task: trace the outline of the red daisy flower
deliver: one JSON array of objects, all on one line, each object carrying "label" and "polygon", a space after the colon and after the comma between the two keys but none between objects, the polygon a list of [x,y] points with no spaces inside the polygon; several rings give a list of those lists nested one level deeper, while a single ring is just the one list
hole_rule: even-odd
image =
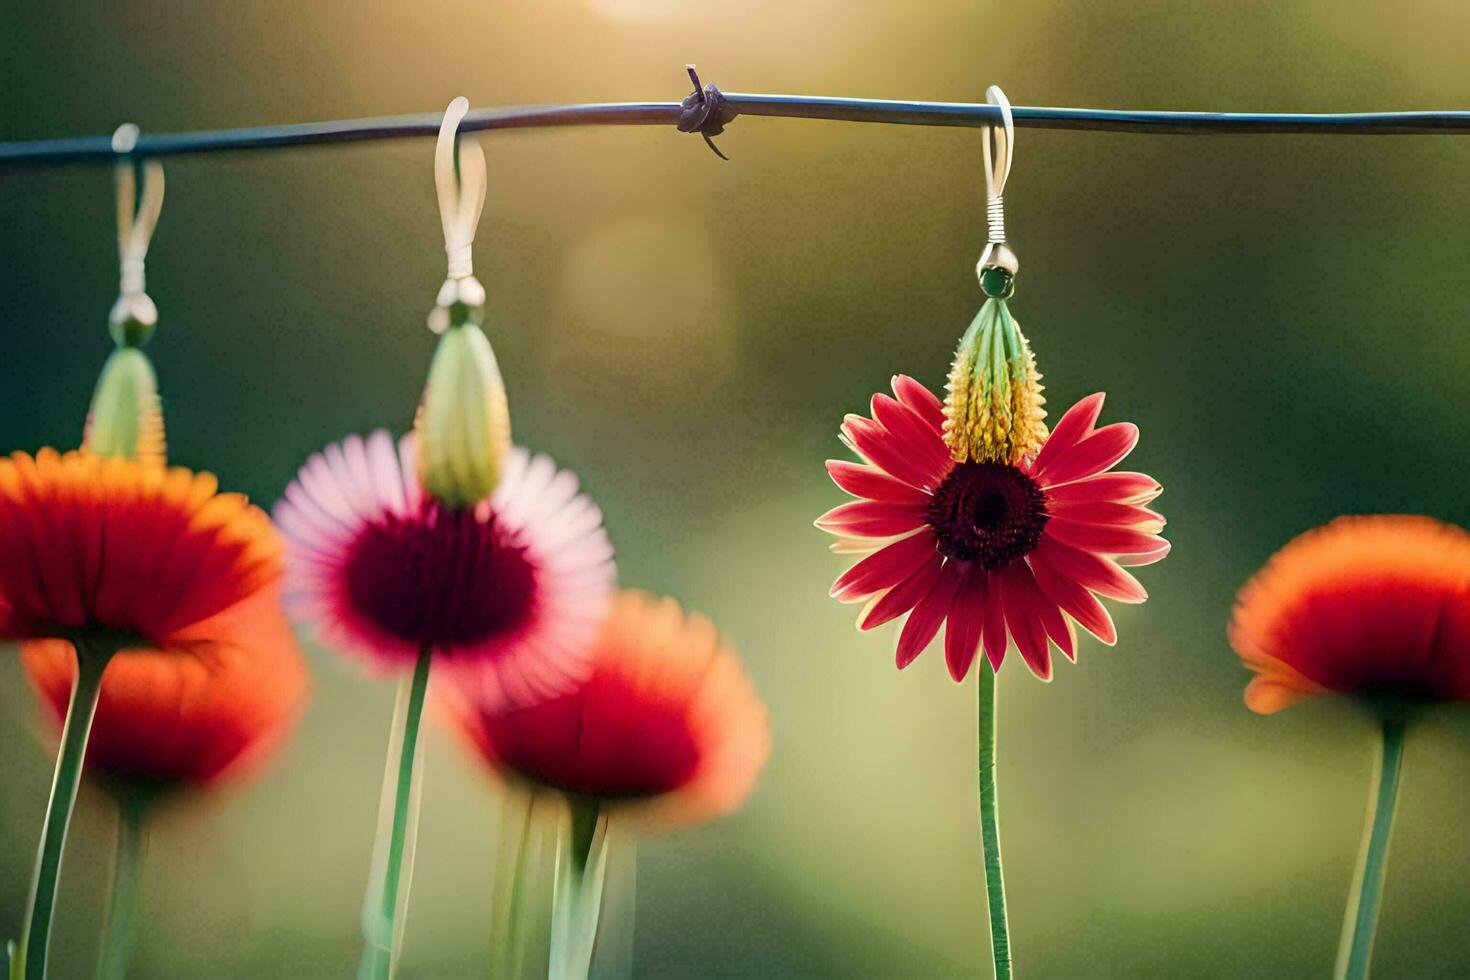
[{"label": "red daisy flower", "polygon": [[843,602],[867,602],[857,622],[865,631],[908,613],[896,649],[900,669],[912,662],[945,624],[946,661],[955,681],[964,679],[981,645],[993,669],[999,670],[1010,640],[1038,678],[1051,678],[1050,640],[1069,659],[1076,659],[1074,620],[1109,646],[1117,640],[1114,625],[1097,596],[1133,603],[1146,599],[1145,589],[1120,566],[1144,565],[1163,559],[1171,545],[1160,536],[1164,517],[1145,507],[1162,489],[1145,474],[1110,470],[1136,446],[1139,431],[1130,422],[1095,427],[1104,399],[1102,392],[1081,400],[1064,415],[1036,454],[1017,463],[956,461],[943,437],[944,410],[939,398],[914,379],[900,375],[891,381],[895,397],[875,393],[870,418],[850,414],[842,427],[842,441],[867,462],[828,461],[827,469],[840,488],[861,499],[836,507],[816,521],[818,527],[842,538],[833,550],[871,553],[835,581],[830,593]]},{"label": "red daisy flower", "polygon": [[1230,641],[1247,667],[1256,673],[1244,695],[1251,710],[1268,715],[1321,692],[1369,697],[1450,700],[1470,700],[1470,534],[1459,528],[1419,516],[1344,517],[1299,536],[1279,551],[1240,591],[1229,632]]},{"label": "red daisy flower", "polygon": [[576,693],[504,713],[460,687],[447,692],[445,703],[474,747],[497,772],[577,797],[595,797],[600,807],[648,826],[698,823],[732,810],[748,796],[769,752],[768,717],[738,658],[706,618],[686,615],[676,602],[630,591],[619,594],[598,638],[591,646],[594,671]]}]

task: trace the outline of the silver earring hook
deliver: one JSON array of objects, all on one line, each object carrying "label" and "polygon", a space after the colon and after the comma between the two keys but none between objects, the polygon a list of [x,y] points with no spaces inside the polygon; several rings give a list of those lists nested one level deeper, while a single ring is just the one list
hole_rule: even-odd
[{"label": "silver earring hook", "polygon": [[1002,119],[1001,127],[985,126],[983,136],[984,171],[986,194],[987,244],[977,265],[977,273],[983,277],[985,269],[1000,269],[1013,277],[1018,269],[1018,260],[1007,243],[1004,210],[1004,191],[1012,166],[1015,135],[1011,104],[999,86],[990,86],[986,93],[987,103],[999,107]]},{"label": "silver earring hook", "polygon": [[487,170],[483,150],[477,139],[460,137],[459,126],[470,110],[466,97],[456,97],[446,109],[437,140],[434,167],[435,184],[447,259],[447,278],[428,321],[432,331],[441,332],[451,324],[451,307],[460,306],[478,313],[485,300],[485,290],[473,274],[473,244],[487,194]]},{"label": "silver earring hook", "polygon": [[[163,167],[158,161],[145,159],[140,163],[133,157],[139,136],[139,128],[130,122],[118,127],[112,139],[112,150],[120,156],[115,167],[117,195],[117,236],[120,266],[120,294],[110,316],[110,322],[116,327],[126,329],[130,323],[149,330],[157,323],[157,309],[145,291],[145,258],[161,212],[165,188]],[[138,192],[141,175],[141,200]]]},{"label": "silver earring hook", "polygon": [[471,249],[486,197],[487,183],[486,165],[483,150],[476,139],[462,140],[457,129],[469,110],[468,100],[459,96],[450,105],[445,114],[436,146],[435,179],[451,279],[472,276]]}]

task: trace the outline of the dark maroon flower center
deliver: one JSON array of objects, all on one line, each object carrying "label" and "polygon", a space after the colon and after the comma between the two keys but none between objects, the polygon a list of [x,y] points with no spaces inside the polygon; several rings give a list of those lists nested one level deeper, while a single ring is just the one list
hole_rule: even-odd
[{"label": "dark maroon flower center", "polygon": [[388,632],[405,639],[441,647],[469,645],[512,630],[522,624],[533,609],[536,573],[523,548],[490,516],[479,519],[472,510],[447,508],[429,501],[418,513],[406,516],[387,515],[368,525],[351,544],[345,565],[348,595],[355,611]]},{"label": "dark maroon flower center", "polygon": [[1039,543],[1047,518],[1044,493],[1032,479],[1015,467],[999,463],[964,462],[957,465],[935,492],[927,511],[927,520],[938,536],[940,552],[953,559],[979,562],[986,570],[1001,568],[1029,553]]}]

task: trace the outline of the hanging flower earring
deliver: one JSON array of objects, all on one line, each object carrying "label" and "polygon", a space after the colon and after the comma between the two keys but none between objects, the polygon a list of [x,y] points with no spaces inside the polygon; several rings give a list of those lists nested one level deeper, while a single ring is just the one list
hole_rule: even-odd
[{"label": "hanging flower earring", "polygon": [[[145,257],[161,211],[165,185],[162,166],[155,160],[145,160],[138,164],[129,156],[116,167],[118,244],[120,263],[120,293],[109,315],[109,332],[116,346],[104,365],[96,387],[84,435],[84,448],[99,454],[132,458],[146,462],[161,462],[165,457],[164,427],[155,371],[143,350],[156,328],[158,311],[145,289]],[[113,152],[129,154],[139,135],[138,127],[126,123],[113,136]],[[142,197],[138,198],[138,170],[142,170]]]},{"label": "hanging flower earring", "polygon": [[[148,724],[177,705],[181,678],[219,673],[228,661],[236,681],[269,664],[290,663],[280,676],[289,681],[266,699],[290,702],[280,712],[288,715],[305,689],[298,652],[278,605],[283,550],[266,516],[238,494],[219,493],[214,476],[164,464],[163,424],[154,372],[142,350],[156,324],[157,310],[144,291],[143,260],[164,199],[162,169],[155,161],[144,161],[141,203],[133,156],[137,127],[125,126],[116,135],[121,294],[108,321],[116,348],[105,364],[93,398],[81,452],[15,453],[0,461],[0,640],[22,641],[26,664],[65,723],[14,976],[40,980],[46,975],[50,930],[66,836],[85,756],[91,762],[114,759],[127,736],[149,743],[150,759],[165,751],[155,728],[145,740],[133,726]],[[87,753],[96,717],[97,746]]]},{"label": "hanging flower earring", "polygon": [[827,461],[832,480],[857,499],[819,517],[816,526],[840,537],[832,550],[866,556],[835,581],[830,594],[841,601],[865,603],[857,623],[864,631],[908,614],[897,644],[897,667],[908,667],[945,625],[945,661],[954,680],[963,681],[981,647],[988,661],[979,672],[979,773],[980,817],[994,966],[998,977],[1010,976],[1011,958],[1000,860],[995,768],[995,675],[1012,645],[1038,678],[1051,679],[1051,645],[1075,660],[1075,622],[1108,645],[1117,640],[1113,624],[1097,596],[1138,603],[1147,598],[1143,588],[1122,566],[1149,564],[1167,555],[1162,516],[1145,507],[1162,489],[1144,473],[1110,472],[1137,444],[1138,429],[1128,422],[1096,427],[1104,396],[1095,393],[1069,409],[1048,433],[1039,375],[1030,347],[1008,307],[1019,265],[1005,237],[1003,192],[1011,167],[1015,130],[1010,105],[998,87],[991,87],[986,98],[999,109],[1002,126],[987,127],[984,146],[988,240],[976,270],[987,299],[956,349],[944,402],[915,379],[900,374],[892,379],[893,398],[879,392],[871,398],[871,417],[848,415],[841,429],[842,440],[864,462]]},{"label": "hanging flower earring", "polygon": [[412,433],[397,442],[384,431],[348,438],[308,459],[273,514],[288,542],[287,611],[317,629],[329,645],[361,656],[370,668],[403,673],[388,752],[371,875],[361,919],[365,943],[359,976],[390,977],[397,965],[411,875],[419,795],[419,728],[432,662],[438,671],[473,677],[476,698],[500,711],[571,691],[591,670],[591,645],[608,607],[616,573],[600,510],[578,490],[577,478],[545,457],[511,445],[507,400],[493,352],[481,329],[486,292],[472,272],[471,249],[486,193],[486,163],[480,145],[457,134],[469,104],[460,97],[446,111],[436,150],[435,179],[450,271],[428,323],[440,335]]}]

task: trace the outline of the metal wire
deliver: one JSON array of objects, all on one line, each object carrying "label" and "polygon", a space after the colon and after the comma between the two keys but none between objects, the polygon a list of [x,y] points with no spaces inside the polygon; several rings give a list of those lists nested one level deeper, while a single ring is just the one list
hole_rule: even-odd
[{"label": "metal wire", "polygon": [[[1432,134],[1470,135],[1470,110],[1449,110],[1321,114],[1148,111],[1014,106],[1014,125],[1023,128],[1188,135],[1248,133],[1275,133],[1395,135]],[[133,152],[139,156],[154,157],[221,151],[255,150],[346,142],[436,136],[443,116],[436,113],[140,136]],[[1001,123],[1000,108],[989,104],[883,100],[770,94],[724,93],[720,116],[714,123],[722,126],[740,115],[925,126],[980,127]],[[466,115],[460,132],[483,132],[510,129],[600,125],[677,125],[683,107],[677,101],[548,105],[477,110]],[[95,136],[0,143],[0,165],[47,164],[115,160],[111,136]]]}]

